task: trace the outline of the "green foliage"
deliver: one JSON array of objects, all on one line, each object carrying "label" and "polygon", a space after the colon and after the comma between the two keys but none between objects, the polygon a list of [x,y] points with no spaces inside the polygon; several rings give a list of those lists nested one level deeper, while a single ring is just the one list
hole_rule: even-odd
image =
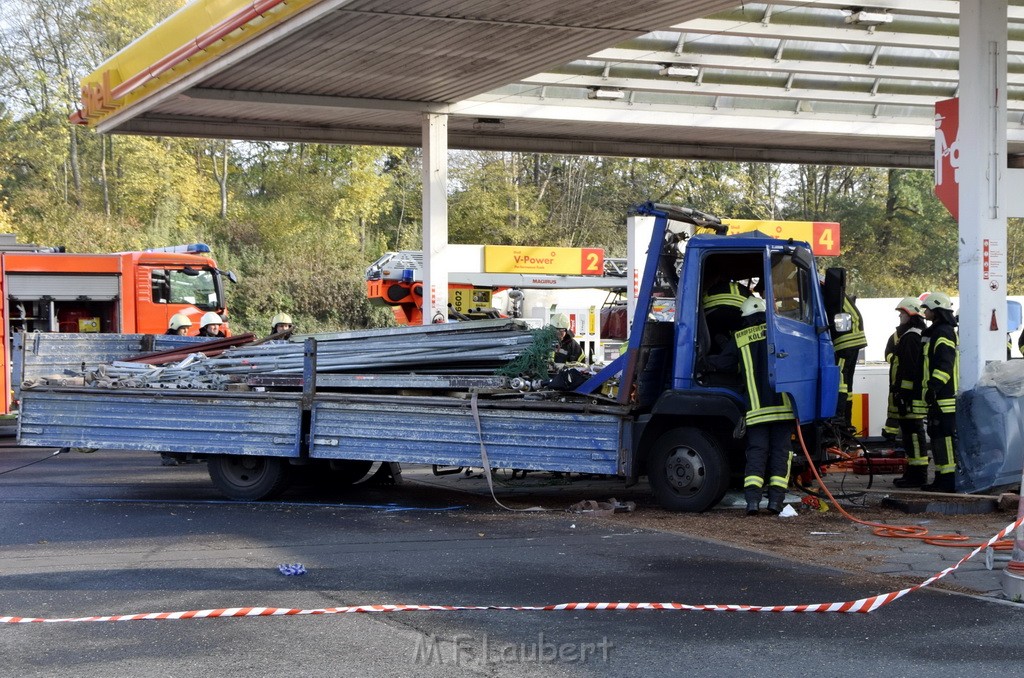
[{"label": "green foliage", "polygon": [[[957,225],[932,192],[932,172],[916,170],[891,170],[851,168],[829,174],[822,168],[808,168],[804,175],[818,183],[800,193],[807,197],[806,204],[822,205],[828,212],[813,211],[798,213],[797,218],[829,220],[841,222],[842,255],[827,263],[847,268],[850,273],[850,290],[859,297],[916,295],[930,289],[955,290],[958,264]],[[829,195],[821,195],[822,185],[830,185]]]},{"label": "green foliage", "polygon": [[451,242],[502,244],[540,244],[544,214],[537,188],[529,179],[524,154],[467,152],[456,154],[451,160],[450,179],[455,188],[450,197],[449,206],[450,220],[449,235]]},{"label": "green foliage", "polygon": [[295,247],[280,251],[269,251],[252,248],[233,255],[221,256],[219,263],[229,268],[237,268],[240,282],[227,290],[233,328],[239,331],[251,331],[258,334],[269,333],[269,319],[278,312],[285,311],[292,315],[298,332],[305,333],[329,330],[354,329],[387,325],[392,317],[387,309],[371,306],[366,298],[362,269],[352,265],[353,261],[342,253],[314,242],[298,242]]},{"label": "green foliage", "polygon": [[416,149],[393,149],[383,160],[383,173],[387,174],[391,179],[385,201],[388,207],[374,225],[377,232],[377,248],[371,252],[379,254],[385,251],[418,249],[421,245],[421,217],[422,209],[420,152]]},{"label": "green foliage", "polygon": [[84,8],[82,16],[85,29],[96,38],[93,46],[97,52],[92,56],[96,65],[102,60],[118,51],[185,4],[185,0],[148,0],[141,2],[137,0],[93,0]]},{"label": "green foliage", "polygon": [[500,376],[512,377],[523,376],[533,378],[547,377],[548,367],[553,355],[553,348],[557,341],[555,330],[551,326],[531,331],[534,340],[519,356],[494,372]]},{"label": "green foliage", "polygon": [[0,187],[0,232],[5,233],[12,233],[15,229],[15,219],[7,204],[7,200],[2,195],[2,187]]}]

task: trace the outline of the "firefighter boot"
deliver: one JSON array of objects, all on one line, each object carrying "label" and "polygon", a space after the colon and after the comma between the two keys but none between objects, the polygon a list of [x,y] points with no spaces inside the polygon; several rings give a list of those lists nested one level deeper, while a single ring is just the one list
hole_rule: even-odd
[{"label": "firefighter boot", "polygon": [[746,510],[746,515],[751,516],[757,515],[759,511],[759,506],[762,494],[761,488],[749,487],[745,488]]},{"label": "firefighter boot", "polygon": [[927,466],[919,465],[914,466],[908,466],[903,476],[893,480],[893,485],[897,488],[919,488],[926,484],[927,480]]},{"label": "firefighter boot", "polygon": [[768,491],[768,501],[767,510],[771,513],[776,515],[780,514],[783,509],[786,490],[778,487],[770,487]]},{"label": "firefighter boot", "polygon": [[955,493],[955,488],[954,473],[944,473],[936,474],[933,482],[922,486],[921,490],[927,492],[932,492]]}]

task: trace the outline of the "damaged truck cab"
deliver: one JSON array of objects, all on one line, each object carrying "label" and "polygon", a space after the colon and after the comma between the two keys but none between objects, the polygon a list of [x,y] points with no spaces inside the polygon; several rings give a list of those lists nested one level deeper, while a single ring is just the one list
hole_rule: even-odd
[{"label": "damaged truck cab", "polygon": [[[633,392],[620,392],[620,398],[634,400],[632,476],[646,474],[661,505],[678,511],[699,511],[717,503],[727,490],[734,474],[742,471],[744,455],[742,424],[746,403],[739,375],[708,373],[701,366],[714,347],[702,302],[712,278],[707,271],[724,272],[729,279],[750,287],[766,300],[770,381],[778,392],[788,392],[801,425],[806,425],[809,440],[819,441],[816,424],[834,416],[840,383],[821,289],[809,246],[756,233],[726,236],[717,218],[692,210],[647,203],[637,213],[655,217],[655,228],[637,309],[649,308],[656,288],[675,295],[675,315],[673,323],[638,317],[634,321],[627,354],[620,358],[625,375],[636,374]],[[697,227],[681,230],[670,226],[672,221]],[[593,388],[603,375],[598,376],[582,389]],[[701,229],[717,233],[692,233]]]}]

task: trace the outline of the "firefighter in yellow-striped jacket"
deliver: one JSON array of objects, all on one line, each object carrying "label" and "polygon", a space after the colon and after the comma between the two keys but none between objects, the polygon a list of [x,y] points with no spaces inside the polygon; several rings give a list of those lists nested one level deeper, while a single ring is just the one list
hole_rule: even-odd
[{"label": "firefighter in yellow-striped jacket", "polygon": [[717,276],[713,276],[706,289],[702,302],[706,322],[712,343],[711,353],[719,352],[728,342],[731,336],[740,326],[742,303],[752,295],[748,288],[734,281]]},{"label": "firefighter in yellow-striped jacket", "polygon": [[762,298],[750,297],[743,302],[741,312],[741,326],[720,355],[708,357],[710,369],[724,371],[740,369],[749,406],[745,416],[747,444],[744,483],[747,515],[757,515],[766,483],[768,490],[768,511],[777,514],[781,512],[789,482],[791,463],[791,439],[794,421],[794,412],[788,395],[775,392],[768,379],[768,357],[766,335],[766,306]]},{"label": "firefighter in yellow-striped jacket", "polygon": [[843,418],[846,426],[850,428],[852,420],[852,400],[849,396],[852,392],[854,374],[860,351],[867,346],[867,341],[862,316],[850,295],[845,295],[843,303],[842,312],[851,315],[851,329],[846,332],[836,332],[833,328],[832,333],[833,345],[837,364],[841,371],[840,389],[836,412],[838,416]]},{"label": "firefighter in yellow-striped jacket", "polygon": [[915,297],[906,297],[899,302],[895,308],[899,313],[899,324],[887,343],[886,360],[890,363],[889,380],[889,420],[900,435],[907,458],[907,469],[901,478],[894,479],[893,484],[899,488],[918,488],[927,483],[928,453],[925,444],[923,403],[920,399],[922,378],[922,338],[926,325],[919,300]]},{"label": "firefighter in yellow-striped jacket", "polygon": [[955,492],[956,452],[956,394],[958,385],[959,357],[956,324],[951,299],[944,293],[934,292],[927,295],[922,301],[926,319],[932,324],[923,331],[922,394],[919,410],[926,412],[928,434],[931,444],[935,475],[933,482],[922,487],[924,491]]}]

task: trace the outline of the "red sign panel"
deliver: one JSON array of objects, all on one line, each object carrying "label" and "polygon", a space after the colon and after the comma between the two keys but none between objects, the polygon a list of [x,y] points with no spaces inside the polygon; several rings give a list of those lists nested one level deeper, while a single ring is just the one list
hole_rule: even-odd
[{"label": "red sign panel", "polygon": [[812,240],[811,242],[813,253],[819,256],[838,256],[840,253],[840,224],[836,222],[813,222],[812,229]]},{"label": "red sign panel", "polygon": [[604,275],[604,250],[599,248],[582,248],[581,253],[581,271],[582,275]]},{"label": "red sign panel", "polygon": [[959,160],[958,134],[959,130],[959,114],[958,99],[954,98],[935,102],[935,131],[934,158],[935,194],[947,208],[954,219],[958,220]]}]

